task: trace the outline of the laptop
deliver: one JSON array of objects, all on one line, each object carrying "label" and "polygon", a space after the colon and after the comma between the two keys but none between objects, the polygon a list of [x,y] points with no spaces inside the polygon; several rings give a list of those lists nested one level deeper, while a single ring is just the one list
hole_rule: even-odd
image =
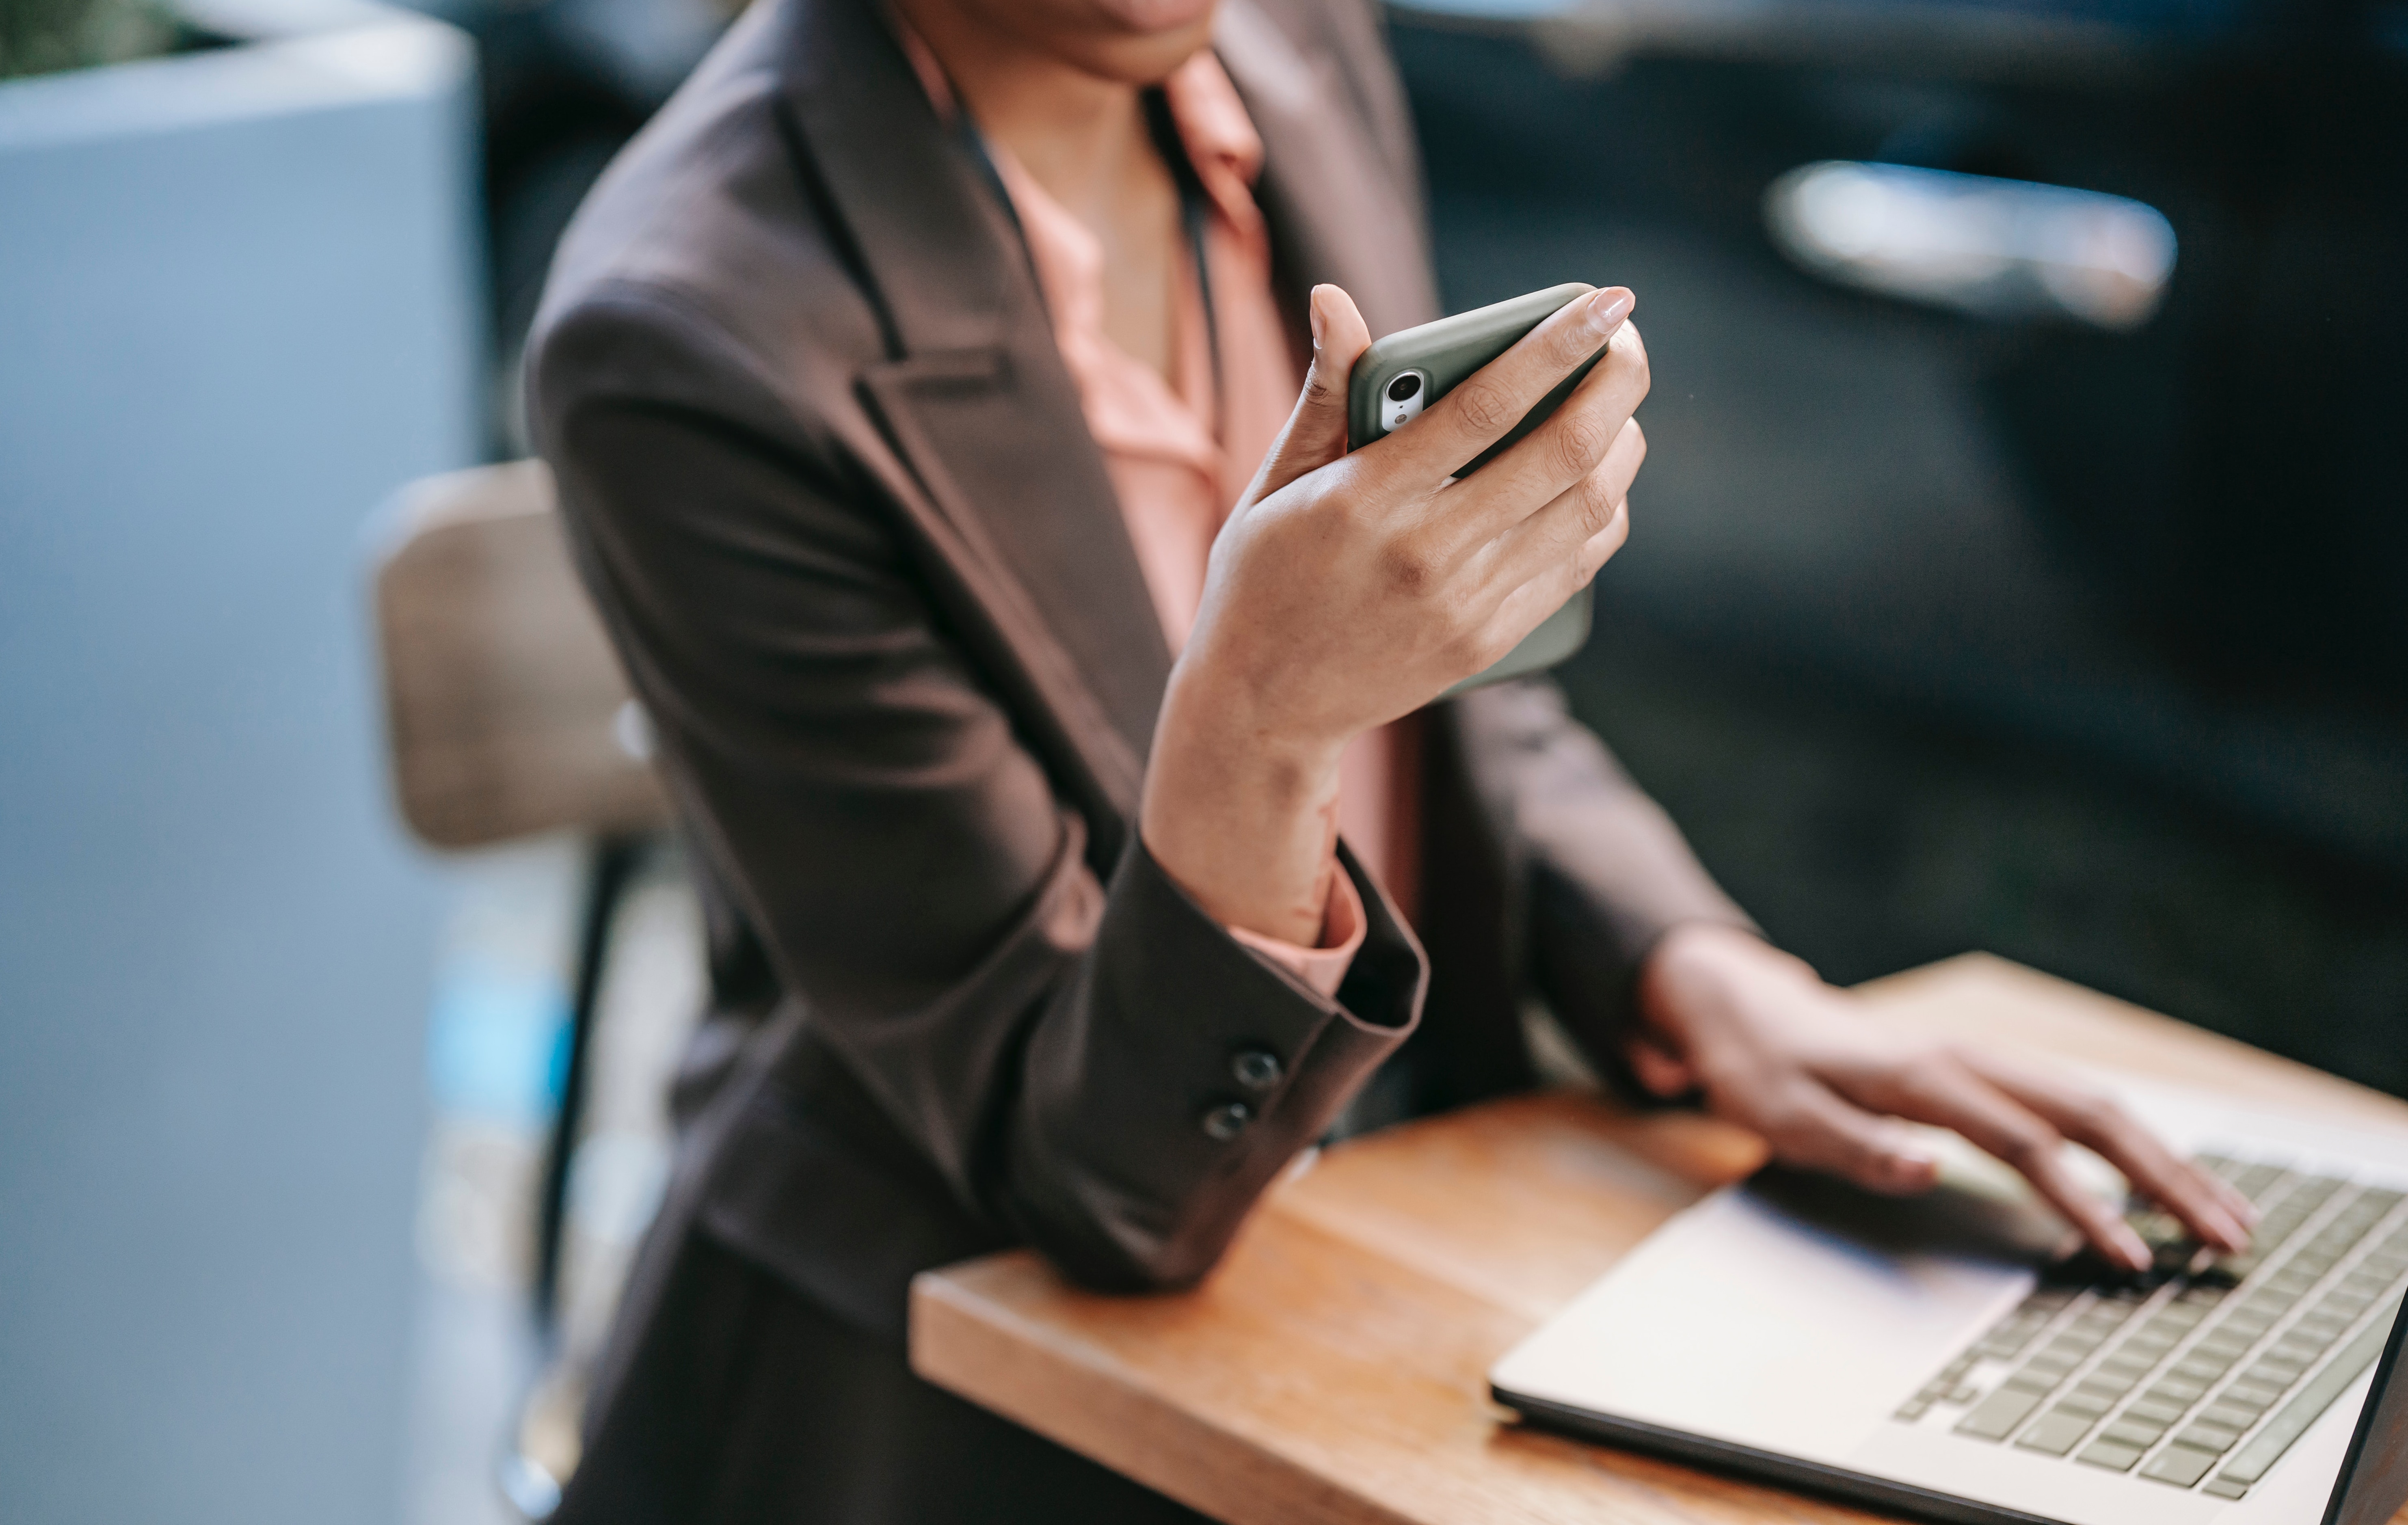
[{"label": "laptop", "polygon": [[2139,1277],[2069,1251],[2068,1230],[2011,1174],[1952,1137],[1944,1145],[1941,1185],[1924,1197],[1893,1200],[1776,1167],[1676,1215],[1490,1371],[1493,1395],[1536,1424],[1933,1520],[1979,1525],[2386,1525],[2408,1495],[2408,1371],[2401,1371],[2408,1271],[2408,1135],[2387,1137],[2240,1111],[2217,1100],[2102,1076],[2138,1116],[2249,1196],[2264,1216],[2247,1252],[2220,1259],[2184,1239],[2172,1220],[2136,1206],[2131,1220],[2158,1251],[2156,1270]]}]

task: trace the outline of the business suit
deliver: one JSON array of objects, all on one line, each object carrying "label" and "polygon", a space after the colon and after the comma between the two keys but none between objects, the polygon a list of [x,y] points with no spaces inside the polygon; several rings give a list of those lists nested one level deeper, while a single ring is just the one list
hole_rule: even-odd
[{"label": "business suit", "polygon": [[[1257,1193],[1384,1062],[1423,1107],[1526,1084],[1519,991],[1533,981],[1578,1036],[1610,1052],[1640,959],[1677,921],[1744,920],[1545,682],[1487,690],[1438,708],[1427,724],[1420,941],[1347,854],[1370,926],[1337,997],[1326,999],[1228,936],[1152,862],[1132,823],[1170,657],[1010,218],[968,143],[940,121],[868,0],[762,0],[600,184],[562,247],[531,352],[531,405],[584,573],[662,738],[662,767],[692,832],[711,934],[714,1006],[669,1198],[638,1261],[594,1397],[593,1451],[564,1509],[568,1520],[731,1518],[1175,1518],[1173,1507],[910,1381],[899,1364],[907,1286],[913,1271],[1012,1242],[1033,1244],[1079,1280],[1125,1291],[1186,1285],[1208,1272]],[[1409,121],[1369,11],[1356,0],[1226,0],[1214,42],[1267,146],[1263,203],[1283,291],[1343,284],[1378,334],[1435,315]]]}]

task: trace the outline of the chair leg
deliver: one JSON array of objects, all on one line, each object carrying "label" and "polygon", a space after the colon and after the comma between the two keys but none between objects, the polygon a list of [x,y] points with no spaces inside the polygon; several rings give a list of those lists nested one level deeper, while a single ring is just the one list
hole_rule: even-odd
[{"label": "chair leg", "polygon": [[640,835],[605,835],[592,845],[580,931],[566,1069],[547,1154],[538,1213],[533,1308],[538,1333],[548,1346],[556,1338],[569,1177],[582,1114],[593,1031],[609,954],[611,923],[648,845]]}]

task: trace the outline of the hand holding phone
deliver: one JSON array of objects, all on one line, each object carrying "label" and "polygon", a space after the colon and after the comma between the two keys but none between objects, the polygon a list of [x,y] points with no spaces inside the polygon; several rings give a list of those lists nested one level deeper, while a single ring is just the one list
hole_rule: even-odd
[{"label": "hand holding phone", "polygon": [[[1325,285],[1312,292],[1312,369],[1287,427],[1215,541],[1202,604],[1165,692],[1142,784],[1140,836],[1162,868],[1216,921],[1311,946],[1325,908],[1339,758],[1354,737],[1412,711],[1500,661],[1584,586],[1627,536],[1627,495],[1645,451],[1633,414],[1649,387],[1645,349],[1626,321],[1634,300],[1624,289],[1579,292],[1397,431],[1347,451],[1349,384],[1372,344],[1361,316],[1343,291]],[[1569,389],[1552,413],[1524,428],[1527,414]]]},{"label": "hand holding phone", "polygon": [[[1348,449],[1356,449],[1404,427],[1429,406],[1505,352],[1542,321],[1592,289],[1570,282],[1391,335],[1375,342],[1355,363],[1349,384]],[[1569,658],[1585,643],[1591,624],[1591,587],[1585,583],[1498,663],[1448,689],[1448,694],[1542,670]],[[1455,473],[1459,479],[1480,469],[1551,417],[1606,352],[1603,345],[1528,410],[1514,426]]]}]

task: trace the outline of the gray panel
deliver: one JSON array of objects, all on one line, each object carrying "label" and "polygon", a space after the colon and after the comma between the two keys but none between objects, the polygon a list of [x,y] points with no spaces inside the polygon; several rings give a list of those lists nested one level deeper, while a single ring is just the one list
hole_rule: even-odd
[{"label": "gray panel", "polygon": [[[342,1522],[391,1519],[400,1452],[432,883],[398,836],[385,794],[364,591],[362,522],[397,483],[473,458],[478,431],[469,64],[452,34],[412,22],[332,61],[320,42],[271,46],[0,87],[0,1516],[12,1521]],[[132,102],[150,120],[112,128],[109,109]]]}]

